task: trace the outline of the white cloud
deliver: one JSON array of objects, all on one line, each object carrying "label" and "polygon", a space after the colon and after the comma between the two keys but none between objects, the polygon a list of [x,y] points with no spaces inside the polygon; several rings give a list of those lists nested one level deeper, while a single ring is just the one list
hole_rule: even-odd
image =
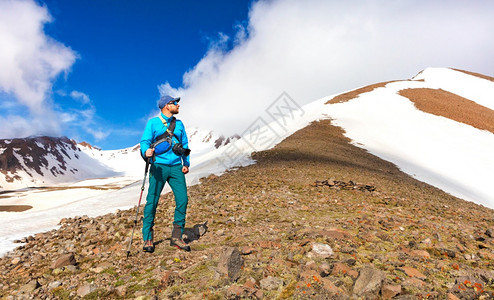
[{"label": "white cloud", "polygon": [[0,2],[0,66],[0,87],[3,91],[15,94],[16,98],[33,111],[41,109],[47,93],[51,90],[52,80],[63,71],[68,71],[76,58],[75,53],[67,47],[45,35],[43,31],[43,25],[52,20],[46,8],[38,6],[34,1],[19,1],[5,0]]},{"label": "white cloud", "polygon": [[96,130],[89,128],[87,128],[87,131],[97,140],[95,141],[100,141],[104,139],[110,134],[109,132],[105,132],[101,130]]},{"label": "white cloud", "polygon": [[19,116],[15,115],[11,115],[4,117],[0,115],[0,138],[16,138],[42,134],[51,135],[56,135],[60,130],[60,125],[58,122],[58,117],[53,114],[51,115],[47,115],[46,118],[26,118]]},{"label": "white cloud", "polygon": [[59,114],[61,119],[60,119],[62,123],[70,123],[76,120],[77,120],[77,114],[65,112],[63,112]]},{"label": "white cloud", "polygon": [[76,91],[75,90],[71,92],[70,95],[72,98],[82,103],[83,104],[88,104],[90,103],[90,99],[88,95],[82,92]]},{"label": "white cloud", "polygon": [[76,59],[76,55],[73,51],[62,44],[45,35],[43,29],[44,24],[51,21],[51,17],[45,7],[38,6],[33,0],[1,0],[0,8],[0,92],[12,96],[21,104],[28,108],[28,112],[21,116],[13,114],[0,118],[1,137],[17,137],[35,134],[60,134],[60,125],[56,113],[49,99],[53,81],[60,73],[68,71]]},{"label": "white cloud", "polygon": [[[182,87],[175,88],[166,83],[159,87],[160,93],[169,93],[182,96],[180,117],[189,126],[193,125],[217,130],[226,134],[241,133],[258,117],[266,117],[265,110],[284,90],[301,105],[319,98],[380,81],[409,78],[428,66],[440,66],[461,68],[476,72],[491,74],[494,69],[494,61],[490,58],[494,52],[494,41],[490,36],[494,29],[494,1],[388,1],[374,0],[357,2],[316,0],[303,1],[291,0],[254,2],[249,14],[248,27],[240,27],[237,35],[229,42],[223,34],[196,66],[184,74]],[[217,45],[232,42],[233,49],[229,51]]]}]

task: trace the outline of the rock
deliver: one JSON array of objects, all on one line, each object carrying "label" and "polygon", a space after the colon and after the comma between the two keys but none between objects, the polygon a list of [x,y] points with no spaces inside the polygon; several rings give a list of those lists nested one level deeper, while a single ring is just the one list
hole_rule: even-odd
[{"label": "rock", "polygon": [[166,271],[163,275],[160,282],[160,287],[163,289],[165,289],[170,286],[182,283],[183,281],[182,276],[181,278],[177,271]]},{"label": "rock", "polygon": [[440,248],[442,249],[438,249],[441,254],[441,255],[451,258],[455,258],[456,256],[456,252],[452,250],[444,248]]},{"label": "rock", "polygon": [[261,288],[267,290],[275,290],[279,288],[283,283],[283,280],[279,278],[270,276],[268,276],[268,277],[261,280],[260,283]]},{"label": "rock", "polygon": [[421,279],[426,279],[427,277],[416,269],[412,267],[409,267],[405,266],[400,268],[410,277],[415,277]]},{"label": "rock", "polygon": [[97,289],[96,288],[93,284],[88,283],[81,286],[77,289],[77,296],[82,297],[84,297]]},{"label": "rock", "polygon": [[17,265],[21,260],[20,257],[16,257],[14,258],[13,258],[11,262],[13,265]]},{"label": "rock", "polygon": [[123,297],[126,295],[127,290],[127,286],[123,285],[121,286],[119,286],[115,288],[115,290],[118,296]]},{"label": "rock", "polygon": [[425,282],[417,278],[413,277],[405,279],[402,283],[402,285],[406,287],[411,287],[420,288],[418,289],[425,287]]},{"label": "rock", "polygon": [[90,268],[90,272],[91,271],[98,274],[102,272],[103,272],[104,268],[99,266],[98,267],[92,268]]},{"label": "rock", "polygon": [[478,252],[478,256],[483,259],[490,260],[494,260],[494,253],[489,251],[483,250],[482,250]]},{"label": "rock", "polygon": [[242,255],[248,255],[253,253],[254,252],[254,248],[248,246],[244,246],[241,251]]},{"label": "rock", "polygon": [[236,281],[240,276],[241,269],[243,265],[244,261],[238,248],[234,247],[226,247],[220,255],[217,268],[217,271],[222,274],[227,276],[232,281]]},{"label": "rock", "polygon": [[54,269],[59,268],[70,265],[76,265],[77,263],[75,259],[74,254],[69,254],[62,256],[59,258],[53,263],[51,268]]},{"label": "rock", "polygon": [[431,256],[430,256],[429,252],[428,252],[424,250],[412,250],[410,253],[412,256],[419,257],[426,259],[430,259]]},{"label": "rock", "polygon": [[479,270],[475,270],[475,277],[477,277],[483,281],[484,282],[489,284],[493,284],[494,282],[494,270],[489,270],[477,269]]},{"label": "rock", "polygon": [[391,299],[397,295],[401,293],[401,285],[383,285],[381,292],[383,299]]},{"label": "rock", "polygon": [[343,230],[336,228],[331,228],[326,230],[324,229],[317,229],[308,228],[300,230],[297,234],[303,236],[314,238],[319,237],[324,237],[333,240],[351,240],[353,236],[349,233]]},{"label": "rock", "polygon": [[78,269],[78,267],[74,265],[69,265],[65,267],[65,271],[67,272],[71,272],[73,273],[77,271]]},{"label": "rock", "polygon": [[[230,299],[263,299],[263,292],[249,285],[238,286],[240,285],[233,285],[228,288],[227,293],[227,297]],[[201,298],[198,299],[202,299],[202,296]]]},{"label": "rock", "polygon": [[320,281],[322,285],[323,289],[330,293],[332,295],[337,295],[341,293],[341,290],[330,280],[326,278],[321,278]]},{"label": "rock", "polygon": [[251,278],[245,281],[247,282],[244,283],[244,287],[247,288],[252,289],[256,289],[257,287],[255,279]]},{"label": "rock", "polygon": [[57,268],[52,271],[52,275],[59,275],[59,274],[63,273],[63,270],[61,268]]},{"label": "rock", "polygon": [[353,293],[358,296],[373,298],[377,298],[378,294],[381,289],[383,281],[386,278],[383,272],[374,268],[371,266],[364,266],[360,271],[359,276],[356,281],[353,289]]},{"label": "rock", "polygon": [[330,274],[331,270],[331,266],[326,262],[325,262],[318,266],[318,272],[324,277],[328,276]]},{"label": "rock", "polygon": [[460,300],[460,298],[459,298],[453,294],[452,293],[448,293],[447,296],[447,300]]},{"label": "rock", "polygon": [[316,271],[312,270],[305,270],[299,274],[300,279],[305,281],[310,282],[316,278],[320,279],[319,278],[321,277]]},{"label": "rock", "polygon": [[20,288],[20,292],[24,292],[29,294],[33,292],[35,290],[41,286],[37,280],[38,279],[34,279],[30,281],[28,281],[30,282]]},{"label": "rock", "polygon": [[324,258],[329,258],[334,254],[333,250],[329,245],[320,243],[313,243],[312,246],[312,250],[309,254],[311,255],[309,256]]},{"label": "rock", "polygon": [[354,280],[355,279],[358,277],[358,272],[352,269],[346,265],[340,262],[334,264],[333,269],[331,273],[331,275],[337,276],[340,274],[351,276]]},{"label": "rock", "polygon": [[227,291],[227,297],[231,298],[232,297],[234,298],[241,297],[244,292],[244,288],[241,286],[235,285],[233,285],[229,287]]},{"label": "rock", "polygon": [[281,248],[281,244],[279,242],[273,241],[260,241],[258,246],[264,249],[279,249]]},{"label": "rock", "polygon": [[55,281],[48,284],[48,289],[50,289],[50,290],[58,287],[62,285],[62,282],[58,281]]}]

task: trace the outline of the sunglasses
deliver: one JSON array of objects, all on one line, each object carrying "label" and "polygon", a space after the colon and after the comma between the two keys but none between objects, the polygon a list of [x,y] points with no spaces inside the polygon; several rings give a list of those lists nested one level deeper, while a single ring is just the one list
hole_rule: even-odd
[{"label": "sunglasses", "polygon": [[172,104],[176,106],[177,104],[178,106],[178,101],[172,101],[174,102],[170,102],[167,104]]}]

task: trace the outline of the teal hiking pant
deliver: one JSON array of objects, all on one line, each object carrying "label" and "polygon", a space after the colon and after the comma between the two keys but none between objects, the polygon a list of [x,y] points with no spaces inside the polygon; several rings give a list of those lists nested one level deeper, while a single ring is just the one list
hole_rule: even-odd
[{"label": "teal hiking pant", "polygon": [[156,211],[159,199],[166,182],[168,182],[174,194],[175,202],[174,224],[180,225],[182,229],[182,233],[185,226],[186,211],[188,202],[187,189],[185,178],[185,176],[182,171],[182,165],[177,165],[171,166],[160,164],[152,164],[150,168],[149,183],[148,193],[146,199],[146,204],[144,208],[144,213],[142,233],[143,233],[143,240],[153,240],[153,229]]}]

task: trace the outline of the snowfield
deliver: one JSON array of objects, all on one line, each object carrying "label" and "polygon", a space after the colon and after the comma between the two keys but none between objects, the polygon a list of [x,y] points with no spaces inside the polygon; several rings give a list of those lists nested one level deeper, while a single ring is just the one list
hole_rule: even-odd
[{"label": "snowfield", "polygon": [[[485,130],[480,130],[468,125],[418,110],[410,100],[397,94],[401,90],[411,88],[442,89],[466,98],[490,109],[494,109],[494,82],[446,68],[428,68],[410,80],[392,82],[344,103],[324,104],[338,95],[323,98],[301,107],[295,107],[279,119],[250,128],[242,138],[216,149],[215,144],[219,136],[207,131],[196,129],[188,129],[191,153],[191,171],[187,176],[188,185],[198,184],[200,178],[212,174],[220,174],[233,167],[255,163],[250,158],[251,152],[269,149],[296,131],[316,120],[331,118],[334,124],[343,128],[347,137],[356,145],[383,159],[395,164],[403,171],[417,179],[426,182],[460,198],[494,209],[494,193],[490,192],[494,171],[494,134]],[[91,165],[94,172],[90,177],[100,177],[62,185],[57,189],[30,189],[9,193],[9,198],[0,199],[0,205],[30,205],[34,208],[23,212],[0,212],[2,223],[0,230],[0,256],[18,245],[12,241],[32,234],[56,228],[60,218],[82,215],[95,216],[133,207],[137,203],[144,173],[144,162],[134,147],[111,151],[104,151],[83,147],[83,162]],[[96,176],[98,165],[94,162],[100,163],[101,176]],[[144,193],[142,203],[146,202]],[[170,191],[167,185],[165,192]]]}]

